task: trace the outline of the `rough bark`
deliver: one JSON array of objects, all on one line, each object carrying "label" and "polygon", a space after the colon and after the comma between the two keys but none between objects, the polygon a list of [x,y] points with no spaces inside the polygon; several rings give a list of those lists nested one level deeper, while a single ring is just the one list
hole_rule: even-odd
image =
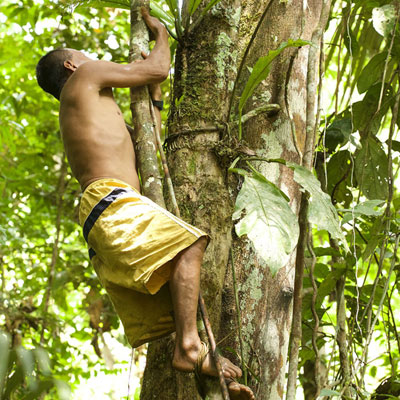
[{"label": "rough bark", "polygon": [[[287,265],[283,266],[276,276],[272,277],[267,265],[256,256],[250,243],[245,240],[235,240],[236,262],[240,265],[239,290],[241,294],[241,308],[247,312],[243,315],[244,337],[247,348],[247,361],[253,371],[259,374],[260,382],[250,378],[253,388],[262,399],[283,399],[285,385],[285,370],[291,324],[294,283],[295,253]],[[275,118],[258,117],[248,122],[245,131],[245,138],[252,149],[266,158],[282,158],[301,164],[306,144],[307,96],[307,80],[309,47],[304,47],[298,50],[286,50],[275,64],[269,76],[253,99],[248,108],[258,107],[263,101],[280,104],[282,110]],[[319,22],[322,1],[311,1],[306,5],[301,1],[284,2],[273,1],[255,2],[247,1],[244,5],[242,20],[245,27],[259,15],[265,15],[248,56],[248,66],[253,65],[256,59],[290,38],[310,40]],[[298,187],[293,180],[292,172],[283,166],[272,164],[261,163],[257,166],[261,172],[276,184],[289,196],[293,210],[297,213],[299,208],[300,194]],[[244,67],[242,81],[239,85],[239,91],[248,75]],[[229,293],[231,287],[227,286],[225,290]],[[240,37],[246,44],[246,38]]]},{"label": "rough bark", "polygon": [[[224,0],[216,5],[178,48],[175,68],[174,99],[181,99],[178,108],[173,107],[169,122],[170,147],[168,161],[182,217],[189,222],[209,232],[212,239],[206,253],[202,271],[202,289],[216,337],[224,340],[218,345],[223,351],[229,346],[239,351],[235,302],[231,270],[229,266],[229,249],[233,245],[242,319],[245,361],[258,376],[260,381],[250,377],[249,383],[258,394],[259,399],[279,399],[283,398],[285,369],[291,323],[295,255],[273,278],[266,264],[258,259],[250,243],[245,239],[232,238],[232,216],[233,206],[241,181],[226,171],[235,153],[234,143],[228,134],[209,128],[227,121],[229,102],[240,61],[257,26],[259,31],[253,40],[236,86],[232,110],[234,117],[238,98],[249,75],[247,66],[252,66],[258,58],[288,39],[310,39],[319,21],[322,2],[315,0],[305,4],[299,0],[287,1]],[[287,50],[275,63],[270,75],[248,103],[245,113],[266,103],[278,103],[283,111],[273,118],[264,115],[257,116],[244,124],[244,136],[248,145],[261,156],[300,162],[305,147],[306,125],[308,47],[297,50]],[[192,376],[173,372],[171,368],[171,339],[166,339],[150,346],[141,399],[197,399]],[[260,164],[256,167],[290,196],[292,208],[298,213],[300,194],[291,171],[282,166]],[[213,385],[207,395],[211,399],[222,399]],[[234,361],[238,362],[238,357],[225,352]],[[231,130],[231,137],[236,136],[236,130]]]},{"label": "rough bark", "polygon": [[[162,178],[158,166],[156,143],[153,128],[153,122],[150,110],[149,96],[147,87],[135,87],[131,92],[131,108],[133,119],[134,133],[134,144],[138,168],[140,172],[143,194],[148,197],[161,206],[165,207],[162,191]],[[140,7],[144,6],[148,7],[148,0],[132,0],[131,5],[131,26],[130,45],[129,62],[141,59],[141,51],[149,52],[149,37],[147,28],[141,16]]]}]

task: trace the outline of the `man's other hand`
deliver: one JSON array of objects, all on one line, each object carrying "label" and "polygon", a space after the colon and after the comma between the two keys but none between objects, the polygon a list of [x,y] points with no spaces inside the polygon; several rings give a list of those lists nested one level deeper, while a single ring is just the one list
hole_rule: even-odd
[{"label": "man's other hand", "polygon": [[[160,83],[156,83],[152,84],[148,84],[149,88],[150,95],[152,100],[161,100],[162,98],[162,91],[160,85]],[[145,59],[149,56],[148,55],[146,52],[142,51],[141,54],[144,59]]]},{"label": "man's other hand", "polygon": [[153,35],[154,35],[154,39],[157,39],[159,35],[165,34],[163,35],[168,35],[167,31],[165,27],[157,18],[150,16],[149,12],[148,11],[145,7],[141,7],[141,12],[144,20],[147,26]]}]

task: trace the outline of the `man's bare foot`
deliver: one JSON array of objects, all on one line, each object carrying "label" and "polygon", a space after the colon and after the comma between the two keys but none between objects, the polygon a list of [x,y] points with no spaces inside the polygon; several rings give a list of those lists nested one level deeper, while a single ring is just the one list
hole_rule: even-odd
[{"label": "man's bare foot", "polygon": [[[193,372],[200,355],[200,373],[206,375],[217,377],[218,374],[212,355],[208,352],[201,357],[202,344],[191,347],[183,351],[178,348],[175,349],[174,358],[172,362],[173,367],[178,370],[184,372]],[[232,379],[240,378],[242,374],[241,369],[236,366],[226,358],[221,356],[219,357],[224,377]]]},{"label": "man's bare foot", "polygon": [[228,378],[227,383],[229,394],[231,400],[255,400],[255,396],[250,388],[244,385],[229,379]]}]

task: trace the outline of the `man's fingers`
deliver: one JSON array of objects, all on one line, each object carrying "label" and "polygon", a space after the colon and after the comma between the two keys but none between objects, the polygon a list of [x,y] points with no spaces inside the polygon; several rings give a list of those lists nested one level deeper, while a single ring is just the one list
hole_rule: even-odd
[{"label": "man's fingers", "polygon": [[145,59],[149,56],[148,55],[146,52],[142,51],[141,50],[141,54],[144,59]]},{"label": "man's fingers", "polygon": [[149,16],[149,13],[146,7],[142,6],[141,8],[141,12],[143,17],[148,16]]}]

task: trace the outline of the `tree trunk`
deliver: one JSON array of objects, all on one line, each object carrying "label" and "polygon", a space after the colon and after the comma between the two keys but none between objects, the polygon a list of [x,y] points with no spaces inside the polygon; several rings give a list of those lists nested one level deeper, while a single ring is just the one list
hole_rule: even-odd
[{"label": "tree trunk", "polygon": [[[134,144],[137,162],[142,184],[143,194],[148,197],[160,206],[165,207],[162,191],[162,178],[158,167],[157,148],[153,128],[153,122],[150,110],[149,96],[147,86],[131,88],[131,109],[135,134],[134,137]],[[129,62],[142,59],[141,51],[149,52],[149,37],[147,28],[142,18],[140,8],[143,6],[148,8],[148,0],[131,0],[131,26],[130,43]]]},{"label": "tree trunk", "polygon": [[[235,198],[242,181],[226,171],[236,154],[234,140],[237,130],[230,132],[218,131],[213,127],[227,121],[231,95],[235,95],[231,114],[235,120],[238,98],[249,75],[247,66],[252,67],[258,58],[288,39],[310,39],[318,24],[322,3],[316,0],[305,3],[299,0],[287,1],[226,0],[218,3],[206,15],[202,21],[178,47],[175,68],[174,99],[180,99],[178,108],[173,106],[169,122],[169,144],[168,161],[183,219],[208,232],[212,239],[206,253],[202,271],[201,286],[209,311],[214,332],[225,355],[238,363],[240,358],[223,350],[230,346],[239,353],[237,322],[232,274],[229,262],[229,251],[232,246],[238,284],[245,360],[260,380],[249,377],[249,385],[258,393],[257,399],[283,399],[286,362],[291,322],[295,253],[273,278],[267,265],[257,257],[248,239],[239,240],[232,232],[232,215]],[[301,163],[306,141],[306,129],[308,46],[300,49],[287,49],[274,64],[271,73],[248,103],[246,112],[267,102],[280,104],[282,111],[272,119],[262,115],[252,119],[244,127],[244,137],[248,145],[260,155],[269,158],[280,158]],[[141,400],[198,399],[191,375],[175,373],[171,369],[171,340],[167,339],[150,345],[143,385]],[[293,210],[298,213],[300,193],[291,171],[283,166],[262,163],[256,166],[265,176],[276,184],[290,197]],[[210,399],[221,399],[218,389],[212,385],[208,395]],[[246,58],[235,86],[235,81],[244,53]],[[319,69],[315,64],[314,76]]]}]

